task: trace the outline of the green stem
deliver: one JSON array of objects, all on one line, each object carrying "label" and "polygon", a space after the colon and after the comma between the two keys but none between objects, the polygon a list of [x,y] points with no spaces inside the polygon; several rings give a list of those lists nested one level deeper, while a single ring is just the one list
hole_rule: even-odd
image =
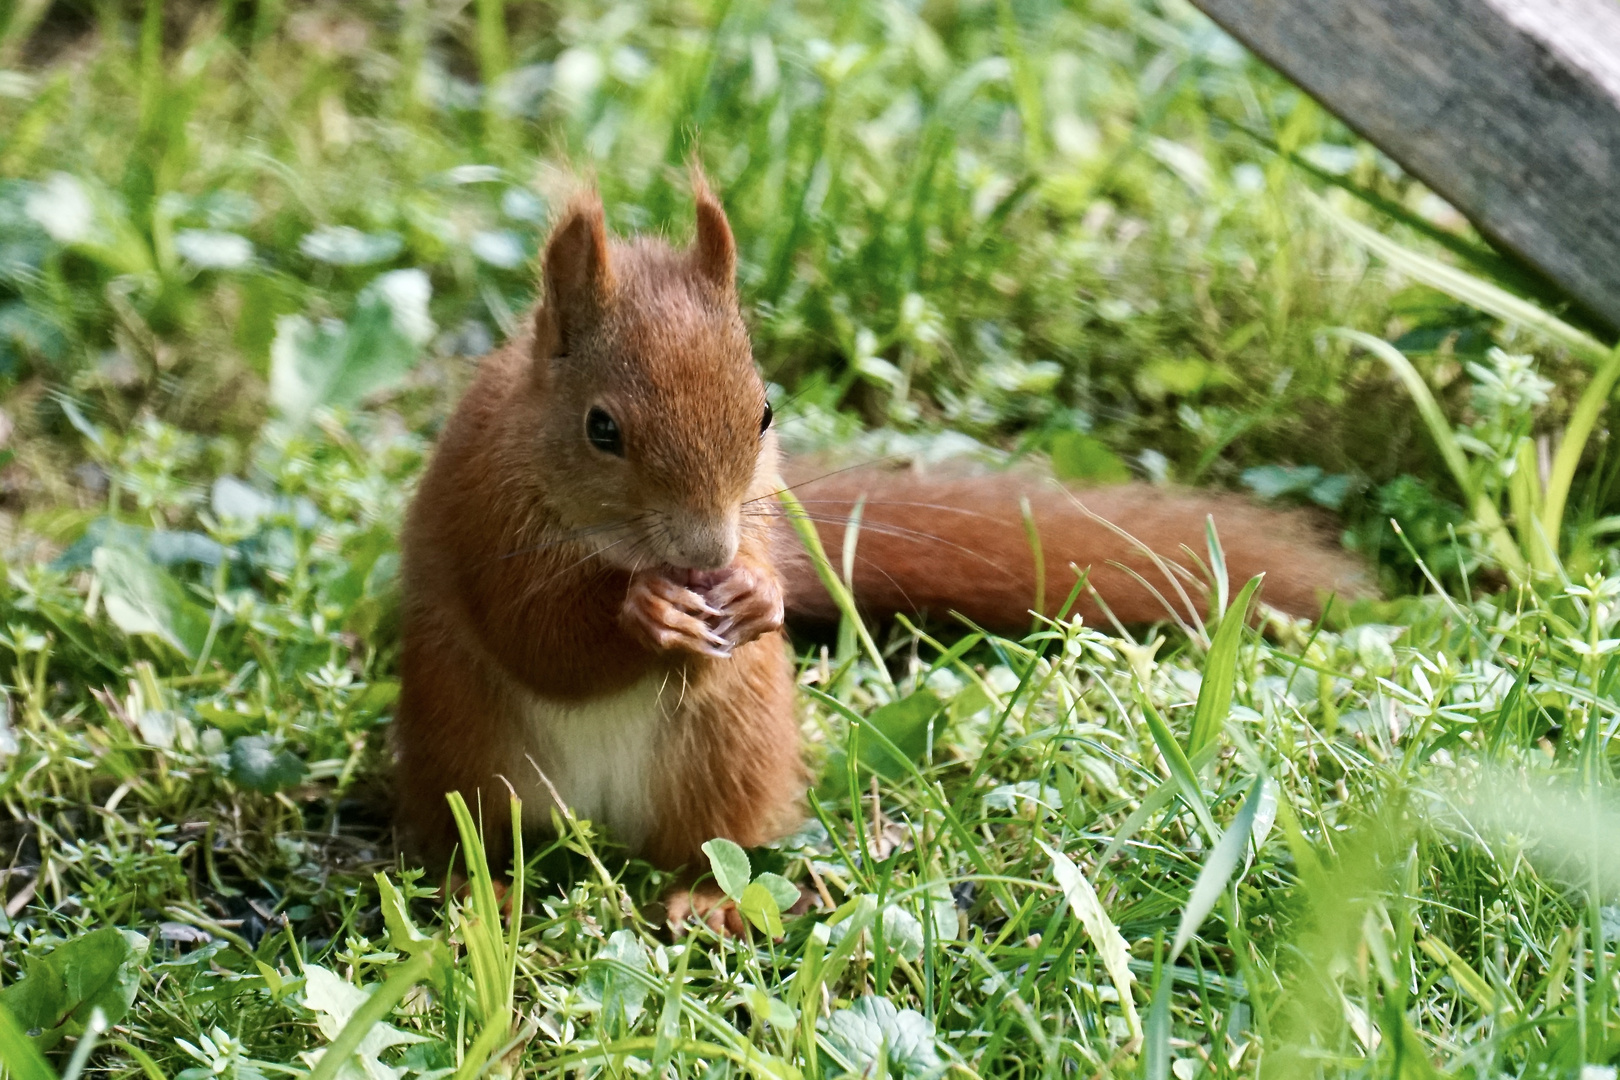
[{"label": "green stem", "polygon": [[1551,469],[1541,515],[1541,524],[1550,544],[1557,545],[1568,493],[1587,443],[1620,375],[1620,348],[1611,351],[1580,398],[1567,426]]},{"label": "green stem", "polygon": [[886,683],[892,694],[896,691],[881,652],[860,617],[851,593],[832,566],[813,523],[801,504],[786,486],[779,482],[778,497],[789,521],[805,547],[819,576],[841,614],[854,628],[878,674]]}]

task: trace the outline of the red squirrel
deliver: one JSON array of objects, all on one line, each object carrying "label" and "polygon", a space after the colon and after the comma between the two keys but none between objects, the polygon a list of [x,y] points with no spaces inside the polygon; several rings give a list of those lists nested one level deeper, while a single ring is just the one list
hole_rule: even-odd
[{"label": "red squirrel", "polygon": [[[774,840],[797,825],[806,782],[783,615],[834,618],[832,602],[777,507],[779,460],[772,417],[735,288],[736,245],[721,205],[695,174],[696,239],[683,251],[651,237],[611,241],[595,194],[577,197],[555,225],[542,254],[542,294],[523,331],[486,359],[445,428],[405,523],[403,690],[394,724],[399,822],[404,840],[430,861],[446,858],[456,838],[444,795],[455,789],[497,821],[512,789],[523,799],[526,828],[548,825],[555,794],[635,853],[668,870],[705,868],[702,843],[723,836],[747,848]],[[794,489],[836,552],[856,500],[865,498],[853,594],[867,612],[957,611],[989,629],[1028,629],[1037,576],[1020,498],[1028,498],[1043,543],[1048,613],[1063,604],[1080,566],[1117,617],[1129,623],[1164,618],[1165,576],[1121,529],[1172,560],[1185,544],[1202,551],[1206,515],[1214,514],[1233,581],[1267,570],[1266,600],[1291,614],[1313,614],[1321,592],[1356,581],[1355,561],[1315,540],[1300,518],[1230,497],[1180,495],[1135,485],[1071,493],[1001,475],[941,481],[867,468],[807,478]]]}]

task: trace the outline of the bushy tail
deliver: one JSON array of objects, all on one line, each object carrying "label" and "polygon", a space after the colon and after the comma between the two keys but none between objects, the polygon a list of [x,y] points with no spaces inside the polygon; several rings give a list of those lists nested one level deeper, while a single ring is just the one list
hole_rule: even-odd
[{"label": "bushy tail", "polygon": [[[1237,495],[1167,491],[1140,485],[1070,490],[1049,479],[1014,473],[942,478],[870,467],[830,472],[790,461],[785,478],[813,520],[834,567],[841,568],[846,526],[857,500],[865,498],[853,567],[854,595],[862,612],[872,617],[961,614],[983,628],[1009,632],[1029,628],[1036,603],[1037,568],[1022,502],[1026,499],[1039,536],[1045,576],[1041,612],[1056,615],[1078,580],[1072,566],[1089,571],[1088,582],[1121,623],[1204,617],[1208,609],[1206,518],[1214,518],[1233,593],[1255,574],[1266,573],[1261,597],[1268,605],[1297,616],[1315,617],[1329,593],[1343,598],[1368,592],[1364,568],[1329,539],[1308,513],[1261,507]],[[809,621],[835,621],[837,609],[790,529],[783,529],[779,565],[786,586],[788,616]],[[1092,623],[1102,615],[1094,599],[1084,591],[1075,608]]]}]

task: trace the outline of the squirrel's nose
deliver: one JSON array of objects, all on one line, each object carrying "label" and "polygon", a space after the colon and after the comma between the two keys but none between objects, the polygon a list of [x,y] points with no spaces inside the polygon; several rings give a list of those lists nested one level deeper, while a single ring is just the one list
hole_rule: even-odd
[{"label": "squirrel's nose", "polygon": [[670,564],[680,568],[698,570],[717,570],[729,565],[736,555],[739,542],[739,523],[728,515],[671,513],[667,515],[666,548],[665,557]]}]

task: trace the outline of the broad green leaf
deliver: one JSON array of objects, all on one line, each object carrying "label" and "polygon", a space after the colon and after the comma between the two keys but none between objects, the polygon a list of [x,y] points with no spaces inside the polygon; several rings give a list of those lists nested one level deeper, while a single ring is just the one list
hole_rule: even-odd
[{"label": "broad green leaf", "polygon": [[1323,477],[1322,468],[1313,465],[1301,466],[1270,464],[1248,468],[1240,476],[1242,483],[1262,499],[1271,500],[1287,495],[1304,494]]},{"label": "broad green leaf", "polygon": [[361,293],[349,321],[326,320],[317,324],[299,314],[278,318],[271,348],[270,399],[282,418],[297,425],[317,406],[351,406],[399,381],[416,365],[435,328],[426,311],[432,288],[421,270],[397,270],[380,275]]},{"label": "broad green leaf", "polygon": [[284,990],[286,984],[279,971],[262,961],[255,959],[255,965],[271,994],[272,1000],[279,1000]]},{"label": "broad green leaf", "polygon": [[1254,821],[1265,791],[1265,776],[1259,776],[1256,780],[1242,807],[1223,835],[1211,850],[1199,874],[1183,911],[1179,927],[1167,961],[1167,966],[1178,957],[1221,896],[1252,838]]},{"label": "broad green leaf", "polygon": [[129,1009],[139,984],[139,963],[147,951],[148,939],[134,932],[105,927],[62,943],[43,957],[28,957],[24,979],[0,991],[0,1004],[6,1007],[24,1031],[38,1031],[34,1041],[44,1050],[66,1038],[83,1034],[93,1009],[100,1007],[109,1024],[118,1023]]},{"label": "broad green leaf", "polygon": [[627,973],[624,968],[637,972],[650,971],[650,961],[645,946],[632,930],[622,929],[614,932],[593,958],[581,989],[586,998],[599,1004],[605,1016],[622,1015],[626,1024],[633,1024],[641,1015],[649,990],[643,981]]},{"label": "broad green leaf", "polygon": [[774,939],[780,939],[785,933],[781,920],[781,909],[770,889],[758,882],[752,882],[746,886],[737,902],[738,910],[761,932]]},{"label": "broad green leaf", "polygon": [[1262,580],[1262,575],[1257,575],[1248,582],[1222,616],[1205,660],[1199,692],[1188,740],[1187,753],[1194,756],[1216,739],[1230,712],[1236,677],[1237,654],[1251,601]]},{"label": "broad green leaf", "polygon": [[729,839],[715,838],[703,844],[702,849],[709,859],[717,883],[725,894],[734,901],[740,901],[752,875],[750,861],[741,847]]},{"label": "broad green leaf", "polygon": [[190,600],[182,586],[143,552],[120,544],[109,544],[96,549],[92,557],[92,565],[100,582],[103,607],[114,624],[126,634],[151,636],[163,641],[188,659],[194,659],[200,652],[210,624],[209,616],[201,607]]},{"label": "broad green leaf", "polygon": [[754,1014],[766,1020],[771,1026],[780,1030],[789,1030],[797,1024],[798,1018],[791,1006],[781,1000],[756,989],[751,989],[745,993],[745,998]]},{"label": "broad green leaf", "polygon": [[197,268],[226,270],[244,268],[254,260],[254,245],[246,238],[230,231],[205,229],[181,229],[174,235],[174,245],[176,252]]},{"label": "broad green leaf", "polygon": [[888,1075],[877,1070],[878,1063],[885,1060],[904,1078],[936,1075],[942,1065],[938,1052],[934,1027],[922,1014],[910,1009],[899,1009],[886,998],[870,994],[859,999],[851,1007],[834,1012],[823,1024],[828,1046],[846,1068],[861,1076]]},{"label": "broad green leaf", "polygon": [[365,233],[351,226],[339,225],[320,226],[299,240],[299,250],[309,258],[332,265],[351,267],[384,262],[397,256],[404,248],[404,239],[394,232]]},{"label": "broad green leaf", "polygon": [[232,744],[230,752],[231,778],[242,786],[268,794],[294,786],[302,780],[307,771],[303,760],[289,750],[278,747],[275,739],[267,734],[238,737]]},{"label": "broad green leaf", "polygon": [[395,967],[384,983],[368,992],[345,982],[329,970],[313,964],[306,966],[305,1003],[317,1013],[317,1026],[331,1041],[328,1047],[299,1055],[312,1067],[308,1080],[332,1080],[348,1071],[344,1068],[358,1057],[362,1076],[393,1075],[377,1058],[381,1052],[393,1046],[427,1041],[426,1037],[403,1030],[384,1022],[414,985],[426,978],[440,958],[424,952]]},{"label": "broad green leaf", "polygon": [[380,872],[373,875],[379,890],[381,908],[390,943],[393,948],[412,955],[422,952],[432,946],[434,940],[418,932],[410,917],[403,896],[386,874]]},{"label": "broad green leaf", "polygon": [[[919,690],[900,700],[877,708],[868,715],[865,723],[883,733],[911,762],[919,761],[927,750],[928,724],[943,709],[940,700],[931,690]],[[901,780],[910,773],[903,763],[895,760],[892,753],[875,741],[862,742],[859,758],[862,764],[888,779]]]},{"label": "broad green leaf", "polygon": [[[865,777],[873,773],[889,780],[900,781],[911,775],[912,768],[927,752],[929,723],[943,711],[943,704],[933,691],[923,689],[874,710],[857,726],[852,725],[851,737],[858,740],[859,775]],[[848,795],[848,762],[846,749],[839,748],[828,755],[822,783],[818,790],[827,798],[840,798]],[[870,733],[874,730],[887,738],[894,747],[893,751]]]},{"label": "broad green leaf", "polygon": [[908,910],[898,905],[891,905],[883,909],[880,923],[883,934],[885,947],[893,951],[908,962],[915,962],[921,958],[925,942],[922,923]]},{"label": "broad green leaf", "polygon": [[784,912],[793,907],[800,899],[799,888],[783,876],[773,872],[763,872],[754,880],[769,891],[780,909]]},{"label": "broad green leaf", "polygon": [[[305,969],[304,1006],[316,1014],[316,1026],[328,1040],[335,1040],[367,1003],[378,988],[357,986],[348,982],[329,969],[317,964],[306,964]],[[354,1051],[360,1057],[374,1062],[379,1054],[393,1046],[424,1042],[426,1037],[380,1022],[373,1022],[363,1034]]]},{"label": "broad green leaf", "polygon": [[1318,466],[1290,466],[1273,464],[1246,469],[1241,475],[1241,481],[1263,499],[1274,499],[1289,495],[1301,496],[1326,508],[1334,510],[1341,509],[1352,488],[1355,479],[1349,473],[1326,474]]}]

